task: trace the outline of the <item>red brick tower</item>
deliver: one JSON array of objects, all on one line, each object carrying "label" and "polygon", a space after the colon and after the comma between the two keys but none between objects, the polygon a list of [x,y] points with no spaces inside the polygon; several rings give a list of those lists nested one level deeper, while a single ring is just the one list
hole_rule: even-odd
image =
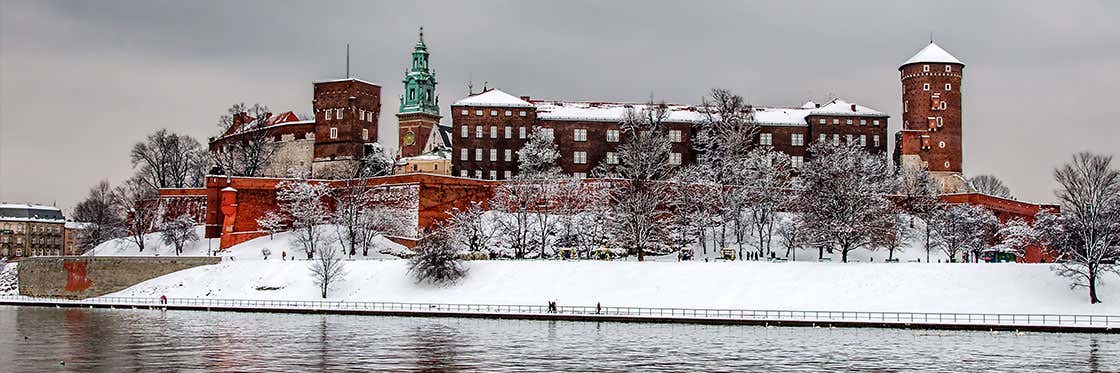
[{"label": "red brick tower", "polygon": [[962,184],[962,123],[961,86],[964,64],[939,46],[932,42],[899,67],[902,85],[903,117],[903,128],[896,136],[895,160],[897,165],[905,167],[924,167],[940,180],[944,191],[956,191]]},{"label": "red brick tower", "polygon": [[313,105],[316,123],[312,164],[312,175],[316,178],[338,178],[351,177],[370,145],[377,142],[378,119],[380,111],[380,86],[353,78],[315,82]]}]

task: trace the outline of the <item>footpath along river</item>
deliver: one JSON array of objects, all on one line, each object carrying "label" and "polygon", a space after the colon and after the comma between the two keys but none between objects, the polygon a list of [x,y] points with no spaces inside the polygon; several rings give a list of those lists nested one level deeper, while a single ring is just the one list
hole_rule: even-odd
[{"label": "footpath along river", "polygon": [[1120,371],[1120,334],[1031,333],[860,328],[823,328],[474,319],[107,309],[62,309],[39,307],[0,306],[0,371],[111,371],[196,369],[214,371],[288,371],[360,369],[379,370],[554,371],[676,371],[917,370],[940,371]]}]

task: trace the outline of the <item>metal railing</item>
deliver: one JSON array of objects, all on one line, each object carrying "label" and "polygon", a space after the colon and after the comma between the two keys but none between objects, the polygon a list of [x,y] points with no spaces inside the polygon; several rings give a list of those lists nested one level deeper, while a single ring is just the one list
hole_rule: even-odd
[{"label": "metal railing", "polygon": [[[597,306],[558,306],[554,313],[545,305],[521,305],[335,301],[189,298],[168,298],[166,305],[205,308],[210,307],[255,310],[369,311],[436,314],[443,313],[453,314],[506,315],[554,314],[593,317],[612,317],[678,319],[766,321],[885,323],[910,324],[995,325],[1002,326],[1055,326],[1120,328],[1120,315],[976,313],[896,312],[765,310],[696,308],[673,308]],[[99,297],[80,300],[18,296],[0,296],[0,305],[8,303],[37,303],[67,305],[105,305],[124,308],[135,307],[156,307],[163,306],[159,298],[129,297]]]}]

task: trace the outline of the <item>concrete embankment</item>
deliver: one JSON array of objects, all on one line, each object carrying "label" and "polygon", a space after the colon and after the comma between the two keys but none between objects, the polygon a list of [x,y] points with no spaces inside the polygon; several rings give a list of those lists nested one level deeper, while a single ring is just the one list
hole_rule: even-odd
[{"label": "concrete embankment", "polygon": [[[98,298],[82,301],[39,299],[17,297],[5,299],[0,297],[0,305],[77,308],[128,309],[235,312],[359,315],[369,316],[439,317],[596,322],[677,323],[693,324],[844,328],[878,328],[1028,332],[1085,333],[1120,333],[1120,316],[1084,316],[1064,315],[1067,321],[1055,320],[1058,315],[988,315],[974,314],[968,315],[973,321],[985,316],[990,322],[964,321],[964,314],[904,314],[865,312],[839,312],[829,315],[840,319],[824,319],[820,311],[782,311],[788,316],[735,317],[736,310],[701,310],[663,309],[678,315],[656,315],[658,309],[642,309],[646,314],[630,314],[636,309],[620,308],[603,308],[600,312],[593,307],[562,307],[556,312],[548,312],[537,306],[383,304],[375,303],[380,309],[359,308],[359,303],[323,302],[318,306],[299,301],[271,301],[175,299],[169,304],[160,304],[158,299],[146,299],[130,302],[121,302]],[[685,316],[690,311],[724,312],[727,316]],[[1023,317],[1035,317],[1035,324],[1007,322],[1009,316],[1021,321]],[[946,318],[962,316],[955,322],[932,322],[929,317]],[[923,321],[906,321],[918,315],[928,317]],[[738,310],[740,315],[759,311]],[[892,314],[896,318],[887,320],[885,316]],[[507,310],[494,312],[495,307]],[[1083,319],[1071,321],[1070,317]],[[799,312],[804,318],[795,317]],[[244,302],[257,303],[250,306]],[[1086,320],[1096,325],[1085,324]],[[811,313],[813,317],[804,317]]]},{"label": "concrete embankment", "polygon": [[199,266],[219,263],[222,259],[218,257],[95,257],[71,256],[69,257],[33,257],[20,260],[18,268],[19,294],[25,296],[76,299],[80,299],[99,296],[119,291],[148,280],[182,270]]}]

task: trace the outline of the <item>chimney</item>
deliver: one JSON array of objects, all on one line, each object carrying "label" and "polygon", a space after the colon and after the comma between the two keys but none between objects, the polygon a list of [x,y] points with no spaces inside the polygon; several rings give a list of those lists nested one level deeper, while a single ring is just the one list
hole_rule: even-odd
[{"label": "chimney", "polygon": [[815,108],[820,108],[820,104],[818,103],[816,103],[815,106]]},{"label": "chimney", "polygon": [[520,99],[524,101],[529,102],[530,100],[530,96],[520,96]]},{"label": "chimney", "polygon": [[855,112],[857,111],[856,106],[856,104],[851,104],[850,107],[851,107],[851,111]]}]

